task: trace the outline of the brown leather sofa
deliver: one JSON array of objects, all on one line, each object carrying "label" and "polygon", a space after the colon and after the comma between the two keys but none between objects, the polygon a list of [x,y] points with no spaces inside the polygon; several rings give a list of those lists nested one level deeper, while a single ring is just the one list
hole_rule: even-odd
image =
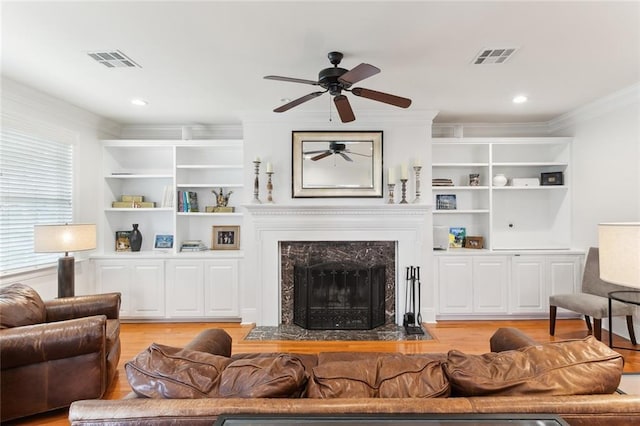
[{"label": "brown leather sofa", "polygon": [[119,332],[120,293],[114,293],[62,298],[44,302],[35,290],[23,284],[14,284],[0,288],[0,418],[1,422],[68,406],[75,400],[102,397],[115,375],[121,352]]},{"label": "brown leather sofa", "polygon": [[620,380],[623,364],[621,356],[593,338],[538,344],[515,328],[501,328],[491,338],[491,353],[471,356],[454,350],[446,354],[402,354],[338,352],[308,355],[277,353],[231,354],[231,339],[223,330],[205,330],[183,349],[154,344],[124,365],[134,392],[123,400],[90,400],[73,402],[68,417],[72,425],[210,425],[222,414],[312,415],[317,414],[486,414],[557,414],[572,425],[628,425],[640,422],[640,396],[615,393]]}]

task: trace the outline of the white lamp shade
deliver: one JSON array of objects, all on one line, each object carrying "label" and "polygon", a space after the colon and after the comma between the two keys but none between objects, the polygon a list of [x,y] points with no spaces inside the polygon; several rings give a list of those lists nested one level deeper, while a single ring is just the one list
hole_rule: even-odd
[{"label": "white lamp shade", "polygon": [[616,284],[638,288],[640,288],[640,223],[603,223],[598,225],[599,231],[599,248],[600,270],[600,278],[605,281]]},{"label": "white lamp shade", "polygon": [[34,252],[38,253],[43,252],[71,252],[96,249],[96,224],[65,224],[63,225],[36,225],[34,228]]}]

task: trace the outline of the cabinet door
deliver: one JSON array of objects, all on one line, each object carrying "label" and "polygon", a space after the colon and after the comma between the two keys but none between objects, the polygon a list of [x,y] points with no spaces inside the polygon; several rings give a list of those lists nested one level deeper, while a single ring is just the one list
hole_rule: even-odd
[{"label": "cabinet door", "polygon": [[158,260],[146,260],[140,261],[132,260],[132,266],[131,281],[129,287],[130,292],[131,314],[132,317],[156,318],[165,316],[165,290],[164,261]]},{"label": "cabinet door", "polygon": [[167,316],[172,317],[202,317],[204,313],[204,266],[202,260],[171,260],[167,262],[166,270],[167,296]]},{"label": "cabinet door", "polygon": [[210,317],[235,317],[239,315],[238,291],[238,261],[231,259],[221,259],[219,260],[209,260],[204,262],[204,300],[205,316]]},{"label": "cabinet door", "polygon": [[120,317],[126,317],[131,315],[131,307],[129,293],[129,286],[131,274],[131,264],[118,260],[98,260],[94,262],[96,282],[96,288],[98,293],[104,293],[117,292],[121,293],[121,298]]},{"label": "cabinet door", "polygon": [[473,258],[473,311],[476,313],[507,313],[508,309],[507,297],[508,293],[508,264],[506,256],[478,256]]},{"label": "cabinet door", "polygon": [[540,256],[513,256],[511,259],[511,304],[510,309],[512,313],[544,313],[548,311],[548,303],[547,290],[545,290],[545,258]]},{"label": "cabinet door", "polygon": [[443,256],[438,259],[439,275],[439,312],[443,314],[469,313],[473,312],[472,293],[473,275],[472,260],[471,256]]},{"label": "cabinet door", "polygon": [[578,255],[572,256],[552,256],[548,257],[546,266],[549,295],[560,294],[569,294],[579,292],[581,287],[582,273],[583,256]]}]

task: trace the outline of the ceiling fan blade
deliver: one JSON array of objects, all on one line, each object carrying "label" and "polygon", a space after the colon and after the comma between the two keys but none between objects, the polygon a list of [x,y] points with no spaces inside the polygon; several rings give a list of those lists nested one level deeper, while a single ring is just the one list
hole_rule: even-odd
[{"label": "ceiling fan blade", "polygon": [[316,151],[311,151],[303,152],[304,155],[308,155],[312,154],[323,153],[327,151],[328,150],[314,150]]},{"label": "ceiling fan blade", "polygon": [[357,155],[365,157],[372,157],[372,155],[363,154],[355,152],[349,150],[345,150],[344,152],[353,155]]},{"label": "ceiling fan blade", "polygon": [[332,154],[332,151],[328,150],[326,151],[324,151],[324,153],[317,155],[311,158],[312,161],[317,161],[326,157]]},{"label": "ceiling fan blade", "polygon": [[342,122],[350,122],[355,120],[355,116],[349,102],[347,97],[344,95],[338,95],[334,97],[334,103]]},{"label": "ceiling fan blade", "polygon": [[411,99],[401,97],[369,89],[361,88],[355,88],[351,90],[354,95],[370,99],[403,108],[408,108],[411,104]]},{"label": "ceiling fan blade", "polygon": [[353,161],[350,157],[345,154],[341,152],[339,152],[339,156],[340,154],[345,160],[349,162],[353,162]]},{"label": "ceiling fan blade", "polygon": [[326,92],[320,91],[314,92],[294,100],[277,108],[272,111],[276,112],[284,112],[294,107],[312,99],[321,95]]},{"label": "ceiling fan blade", "polygon": [[338,81],[347,85],[347,87],[358,82],[374,75],[382,71],[378,68],[369,64],[361,63],[361,64],[352,69],[344,74],[338,78]]},{"label": "ceiling fan blade", "polygon": [[314,85],[318,85],[318,82],[316,81],[309,80],[305,79],[293,78],[280,76],[268,75],[269,76],[264,76],[264,79],[275,80],[289,82],[300,83]]}]

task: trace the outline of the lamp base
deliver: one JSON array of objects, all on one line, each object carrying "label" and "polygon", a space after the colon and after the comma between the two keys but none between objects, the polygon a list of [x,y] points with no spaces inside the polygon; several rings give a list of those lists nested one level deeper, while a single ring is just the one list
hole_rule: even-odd
[{"label": "lamp base", "polygon": [[74,297],[75,285],[74,281],[75,275],[75,260],[73,256],[60,257],[58,261],[58,298],[67,297]]}]

